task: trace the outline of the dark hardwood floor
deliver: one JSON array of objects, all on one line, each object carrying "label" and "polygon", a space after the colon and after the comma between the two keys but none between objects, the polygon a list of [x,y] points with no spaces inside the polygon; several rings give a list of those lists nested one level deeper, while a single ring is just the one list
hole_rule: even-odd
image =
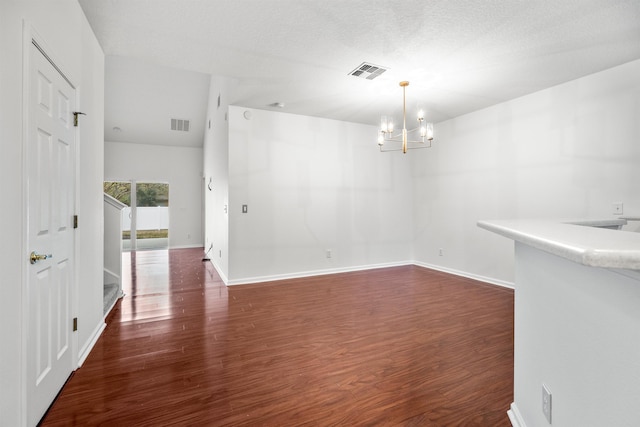
[{"label": "dark hardwood floor", "polygon": [[209,262],[202,262],[201,248],[130,253],[125,255],[125,296],[108,316],[106,329],[82,367],[75,372],[42,422],[42,426],[241,426],[510,426],[506,412],[513,399],[513,291],[415,266],[396,267],[226,288]]}]

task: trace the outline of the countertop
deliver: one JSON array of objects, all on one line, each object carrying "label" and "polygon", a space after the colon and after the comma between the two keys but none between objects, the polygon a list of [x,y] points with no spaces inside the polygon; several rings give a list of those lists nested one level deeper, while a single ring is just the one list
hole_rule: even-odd
[{"label": "countertop", "polygon": [[544,251],[587,266],[620,269],[640,270],[640,233],[602,228],[597,227],[626,224],[625,219],[567,220],[523,220],[482,220],[477,223],[479,227]]}]

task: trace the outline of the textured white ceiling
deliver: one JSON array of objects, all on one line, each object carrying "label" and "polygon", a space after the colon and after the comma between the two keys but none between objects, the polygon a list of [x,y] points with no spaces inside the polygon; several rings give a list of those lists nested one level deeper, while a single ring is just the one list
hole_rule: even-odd
[{"label": "textured white ceiling", "polygon": [[[265,109],[270,103],[281,102],[286,105],[282,111],[371,124],[377,123],[381,113],[397,113],[401,106],[400,80],[409,80],[411,84],[407,90],[407,107],[411,110],[418,106],[424,108],[430,121],[437,122],[640,58],[640,0],[313,0],[78,0],[106,54],[137,58],[158,65],[237,78],[237,89],[231,102],[242,106]],[[346,75],[364,61],[389,67],[389,71],[372,82]]]},{"label": "textured white ceiling", "polygon": [[[201,147],[203,144],[210,78],[208,74],[155,65],[135,58],[116,56],[107,56],[105,62],[105,141],[130,142],[159,145],[167,145],[191,147]],[[190,121],[190,132],[171,130],[171,118]]]}]

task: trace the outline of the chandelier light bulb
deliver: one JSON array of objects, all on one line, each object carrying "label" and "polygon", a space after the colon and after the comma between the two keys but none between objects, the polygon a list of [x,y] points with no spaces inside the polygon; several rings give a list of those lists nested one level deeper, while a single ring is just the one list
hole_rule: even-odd
[{"label": "chandelier light bulb", "polygon": [[427,123],[426,128],[426,136],[429,141],[433,140],[434,136],[434,132],[433,123]]},{"label": "chandelier light bulb", "polygon": [[381,132],[385,133],[388,132],[388,126],[387,117],[385,116],[381,116],[381,123],[380,128]]},{"label": "chandelier light bulb", "polygon": [[391,120],[389,120],[387,125],[388,131],[389,133],[393,133],[394,127],[393,121]]},{"label": "chandelier light bulb", "polygon": [[420,122],[424,120],[424,112],[421,108],[421,110],[419,110],[418,115],[418,121],[420,121]]}]

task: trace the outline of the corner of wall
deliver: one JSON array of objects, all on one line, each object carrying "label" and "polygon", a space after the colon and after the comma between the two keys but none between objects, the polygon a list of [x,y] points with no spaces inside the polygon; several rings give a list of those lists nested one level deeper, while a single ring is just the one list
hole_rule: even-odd
[{"label": "corner of wall", "polygon": [[212,75],[210,83],[205,135],[203,147],[204,203],[203,209],[204,243],[204,249],[226,284],[229,271],[229,236],[228,213],[229,209],[228,144],[228,111],[230,100],[233,94],[234,80]]}]

